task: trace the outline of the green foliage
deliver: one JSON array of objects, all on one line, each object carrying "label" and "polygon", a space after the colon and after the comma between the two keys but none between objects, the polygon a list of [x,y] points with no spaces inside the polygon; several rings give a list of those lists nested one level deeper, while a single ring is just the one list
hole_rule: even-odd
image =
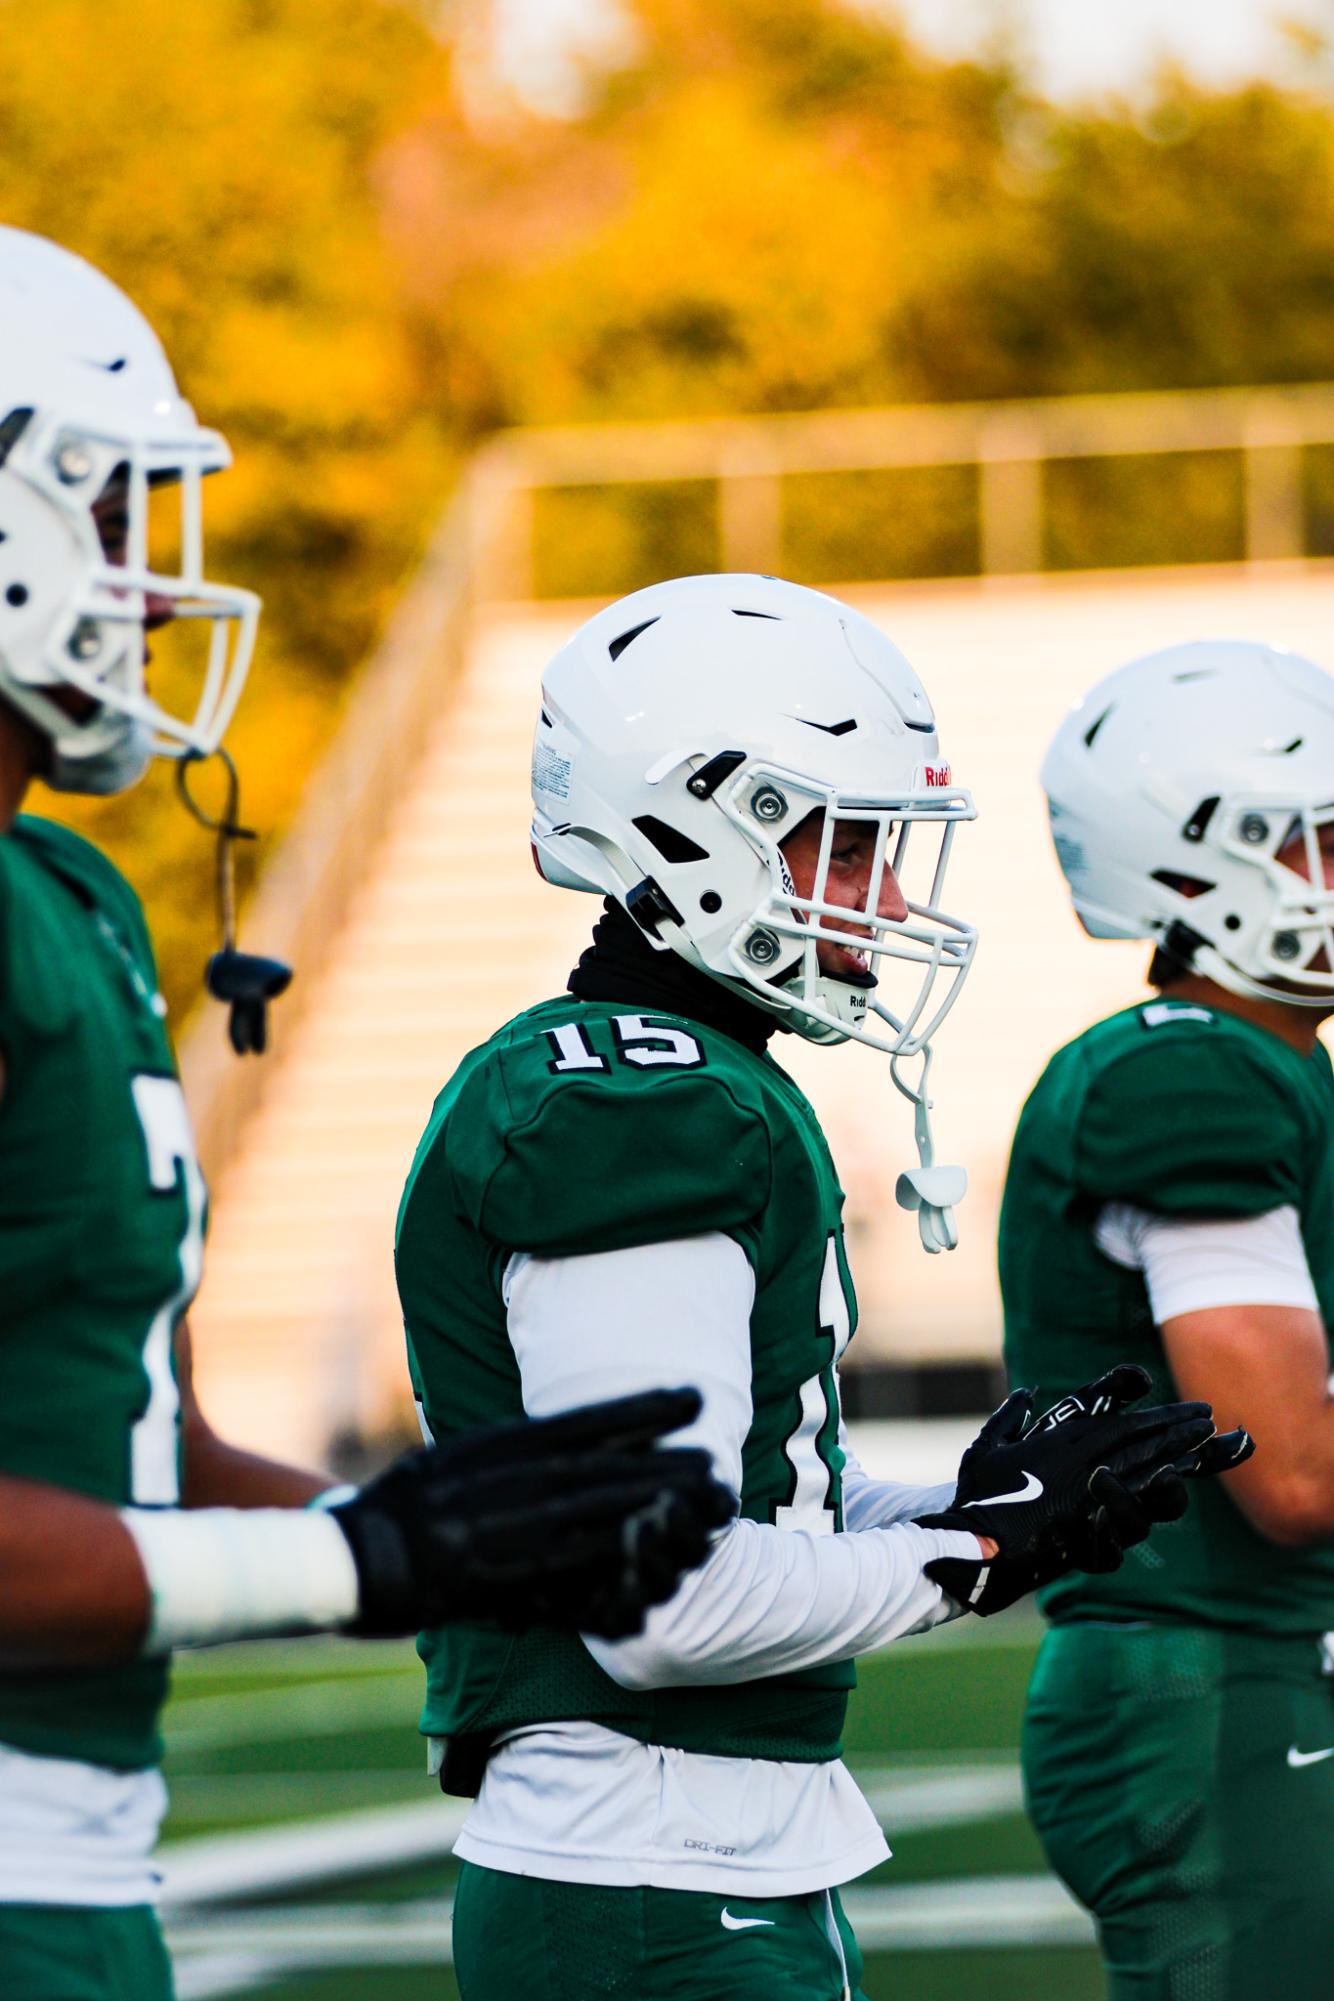
[{"label": "green foliage", "polygon": [[971,468],[947,466],[858,473],[793,476],[783,481],[783,573],[799,581],[815,583],[871,577],[881,579],[975,574],[979,564],[979,525],[975,474]]},{"label": "green foliage", "polygon": [[1219,451],[1050,462],[1046,467],[1044,567],[1056,569],[1236,561],[1244,556],[1244,498],[1241,454]]},{"label": "green foliage", "polygon": [[535,589],[538,596],[619,595],[672,575],[689,575],[715,567],[718,542],[716,489],[709,481],[667,481],[635,486],[548,489],[536,495],[535,542]]}]

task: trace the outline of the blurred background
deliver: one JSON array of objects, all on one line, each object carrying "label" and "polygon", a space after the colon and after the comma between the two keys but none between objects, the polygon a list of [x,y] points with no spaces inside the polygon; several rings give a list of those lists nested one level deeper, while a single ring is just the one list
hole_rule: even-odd
[{"label": "blurred background", "polygon": [[[210,494],[210,572],[263,591],[260,653],[230,739],[244,775],[246,942],[297,960],[269,1059],[238,1065],[199,983],[214,938],[210,842],[180,811],[165,770],[124,802],[50,802],[116,855],[147,900],[215,1202],[208,1277],[194,1316],[200,1380],[215,1423],[250,1442],[354,1470],[382,1456],[412,1428],[389,1250],[398,1191],[433,1096],[463,1052],[505,1016],[563,986],[597,906],[542,886],[527,863],[526,754],[541,664],[597,603],[662,575],[759,567],[837,589],[881,621],[918,667],[937,707],[944,748],[983,816],[958,839],[947,901],[983,930],[975,973],[937,1049],[938,1150],[972,1175],[955,1256],[927,1260],[892,1191],[912,1152],[909,1115],[870,1054],[782,1048],[825,1119],[843,1174],[863,1322],[847,1364],[848,1403],[867,1459],[906,1479],[946,1471],[997,1383],[996,1211],[1013,1117],[1050,1051],[1141,988],[1146,952],[1082,939],[1048,848],[1036,769],[1064,706],[1096,676],[1137,651],[1214,632],[1275,639],[1329,660],[1334,544],[1334,5],[1193,0],[1092,10],[1046,0],[134,0],[0,0],[0,216],[81,250],[125,287],[153,319],[201,416],[228,435],[237,463]],[[448,1926],[404,1860],[448,1874],[449,1809],[417,1796],[413,1671],[396,1652],[244,1650],[184,1670],[174,1740],[184,1994],[440,1995]],[[1086,1928],[1049,1880],[1019,1815],[1012,1746],[1034,1629],[1021,1619],[999,1634],[931,1642],[872,1666],[857,1753],[878,1788],[901,1859],[863,1888],[883,1993],[1080,1996],[1101,1991]]]}]

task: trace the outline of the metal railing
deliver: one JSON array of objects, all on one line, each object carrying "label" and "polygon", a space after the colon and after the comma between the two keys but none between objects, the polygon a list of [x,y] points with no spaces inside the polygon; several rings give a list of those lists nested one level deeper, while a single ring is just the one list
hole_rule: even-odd
[{"label": "metal railing", "polygon": [[217,1009],[203,1013],[182,1047],[182,1070],[206,1167],[215,1173],[231,1152],[292,1028],[424,736],[424,724],[461,666],[475,606],[490,599],[530,599],[536,594],[535,501],[541,490],[691,480],[717,482],[719,562],[726,569],[774,571],[782,568],[782,480],[790,475],[951,466],[976,467],[981,573],[1029,573],[1042,568],[1045,461],[1211,451],[1240,452],[1244,467],[1246,556],[1251,562],[1299,558],[1306,553],[1303,449],[1334,442],[1334,384],[1070,397],[1019,402],[908,406],[775,416],[517,430],[499,434],[474,455],[376,654],[363,671],[334,740],[245,920],[246,943],[296,963],[294,990],[274,1012],[274,1053],[263,1062],[238,1062],[227,1048]]},{"label": "metal railing", "polygon": [[1034,573],[1043,568],[1044,462],[1212,451],[1238,452],[1244,467],[1245,556],[1252,561],[1298,558],[1306,554],[1302,451],[1307,446],[1334,443],[1334,384],[1279,387],[1075,396],[1013,402],[907,406],[773,416],[514,430],[494,440],[488,476],[506,496],[507,519],[498,572],[488,579],[490,594],[524,600],[535,594],[535,498],[541,490],[705,479],[717,483],[719,559],[726,569],[774,571],[782,568],[782,480],[791,475],[944,467],[975,467],[981,573]]}]

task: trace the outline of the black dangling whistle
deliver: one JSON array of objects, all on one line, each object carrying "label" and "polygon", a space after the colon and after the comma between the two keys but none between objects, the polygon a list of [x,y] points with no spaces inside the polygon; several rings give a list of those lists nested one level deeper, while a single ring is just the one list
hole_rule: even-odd
[{"label": "black dangling whistle", "polygon": [[191,765],[207,761],[200,753],[188,753],[177,765],[177,793],[195,819],[218,835],[216,889],[222,945],[207,961],[204,978],[208,994],[229,1008],[228,1031],[231,1044],[237,1055],[262,1054],[268,1045],[268,1004],[288,989],[293,969],[279,960],[240,951],[235,942],[234,842],[255,839],[255,832],[238,823],[239,779],[231,756],[221,747],[213,753],[224,763],[228,779],[227,805],[219,819],[207,814],[192,796],[186,774]]},{"label": "black dangling whistle", "polygon": [[240,951],[228,943],[208,959],[204,982],[211,997],[229,1006],[228,1033],[233,1048],[238,1055],[263,1053],[267,1044],[267,1004],[284,992],[292,980],[292,969],[281,961]]}]

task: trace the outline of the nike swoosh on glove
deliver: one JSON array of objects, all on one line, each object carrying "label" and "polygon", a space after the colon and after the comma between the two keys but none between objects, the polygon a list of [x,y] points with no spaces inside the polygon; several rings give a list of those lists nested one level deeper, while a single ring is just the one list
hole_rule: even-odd
[{"label": "nike swoosh on glove", "polygon": [[[924,1568],[957,1601],[986,1616],[1072,1568],[1116,1568],[1124,1548],[1148,1533],[1154,1520],[1172,1518],[1158,1511],[1176,1505],[1183,1478],[1238,1463],[1253,1448],[1230,1435],[1220,1449],[1211,1449],[1215,1434],[1208,1404],[1178,1403],[1128,1411],[1150,1386],[1146,1372],[1126,1363],[1032,1419],[1032,1392],[1016,1390],[989,1420],[962,1460],[955,1496],[947,1510],[918,1518],[922,1526],[966,1528],[997,1541],[997,1555],[989,1560],[935,1559]],[[1168,1486],[1154,1486],[1166,1474]]]},{"label": "nike swoosh on glove", "polygon": [[736,1498],[714,1478],[708,1453],[659,1443],[698,1415],[702,1402],[694,1389],[651,1392],[589,1406],[545,1420],[526,1420],[468,1433],[401,1458],[331,1514],[346,1536],[356,1562],[361,1597],[356,1633],[405,1634],[458,1619],[494,1621],[512,1628],[543,1624],[615,1638],[640,1631],[648,1608],[672,1596],[683,1574],[705,1560],[715,1532],[735,1515]]}]

